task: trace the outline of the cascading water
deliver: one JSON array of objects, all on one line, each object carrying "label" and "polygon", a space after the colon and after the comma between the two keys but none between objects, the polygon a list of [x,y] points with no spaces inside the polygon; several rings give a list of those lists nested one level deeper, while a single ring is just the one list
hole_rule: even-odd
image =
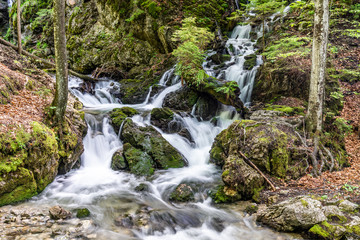
[{"label": "cascading water", "polygon": [[[204,68],[208,74],[214,77],[228,81],[236,81],[241,91],[240,98],[246,107],[250,105],[251,99],[252,90],[256,74],[259,67],[262,63],[262,59],[261,56],[256,56],[256,62],[255,66],[250,69],[245,69],[244,65],[247,57],[256,53],[254,48],[255,42],[251,40],[251,35],[252,27],[249,25],[239,26],[241,25],[235,27],[230,37],[226,43],[226,52],[230,54],[231,58],[225,62],[225,68],[218,71],[219,65],[208,62],[204,63]],[[213,51],[210,55],[215,54]]]},{"label": "cascading water", "polygon": [[[199,121],[196,117],[176,115],[175,119],[188,129],[192,139],[192,143],[177,134],[166,134],[157,129],[167,141],[177,149],[188,161],[188,167],[157,171],[154,176],[149,179],[142,177],[137,177],[127,172],[113,171],[110,167],[111,157],[115,151],[122,148],[122,143],[110,124],[106,114],[109,110],[119,107],[130,106],[142,113],[131,118],[134,122],[141,125],[150,125],[149,117],[149,111],[155,107],[161,107],[166,94],[177,90],[181,87],[180,82],[166,88],[159,94],[141,104],[127,105],[121,103],[112,96],[110,92],[119,87],[115,82],[109,81],[98,82],[95,87],[94,94],[83,93],[78,90],[83,81],[76,78],[70,78],[70,91],[84,103],[85,119],[88,125],[88,132],[83,141],[85,150],[81,158],[81,167],[55,179],[41,194],[33,200],[31,204],[53,205],[58,204],[69,209],[82,208],[87,207],[91,212],[92,219],[97,223],[96,234],[96,239],[225,239],[277,239],[280,235],[268,230],[256,226],[252,219],[230,209],[217,209],[207,196],[207,189],[220,181],[220,170],[213,165],[208,163],[210,149],[215,136],[240,116],[230,107],[223,106],[218,118],[216,125],[208,121]],[[194,203],[180,204],[175,204],[168,201],[170,192],[179,184],[185,182],[197,183],[199,187]],[[150,212],[150,221],[153,225],[130,231],[125,228],[118,227],[115,222],[118,217],[125,214],[133,215],[142,214],[143,208]],[[146,184],[150,190],[145,193],[139,193],[134,190],[141,183]],[[174,78],[172,70],[162,81],[162,85]]]}]

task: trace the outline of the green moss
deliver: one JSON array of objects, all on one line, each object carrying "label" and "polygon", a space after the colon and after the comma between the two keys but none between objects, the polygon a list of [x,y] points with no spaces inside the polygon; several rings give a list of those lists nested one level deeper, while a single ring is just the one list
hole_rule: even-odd
[{"label": "green moss", "polygon": [[222,166],[224,164],[224,160],[222,156],[222,155],[224,151],[224,150],[222,147],[218,146],[213,146],[211,150],[210,149],[210,154],[211,162],[215,163],[217,165]]},{"label": "green moss", "polygon": [[304,199],[300,199],[301,202],[304,207],[308,207],[309,203],[305,200]]},{"label": "green moss", "polygon": [[315,235],[318,236],[319,236],[325,239],[329,239],[330,235],[330,233],[326,232],[328,231],[324,229],[320,226],[322,225],[317,224],[313,226],[309,231],[310,233]]},{"label": "green moss", "polygon": [[296,115],[304,115],[304,108],[300,107],[292,107],[281,105],[267,105],[265,109],[266,110],[270,110],[284,112],[286,114],[291,116]]},{"label": "green moss", "polygon": [[253,192],[255,193],[253,195],[252,198],[255,202],[259,202],[260,198],[260,193],[264,188],[264,186],[263,186],[259,188],[254,188]]},{"label": "green moss", "polygon": [[157,119],[172,119],[174,115],[174,114],[170,109],[165,107],[166,108],[156,108],[152,109],[151,113],[151,117]]},{"label": "green moss", "polygon": [[77,212],[76,217],[79,218],[85,218],[90,216],[90,211],[86,208],[82,208],[84,209],[78,209]]},{"label": "green moss", "polygon": [[112,124],[116,131],[120,131],[119,130],[123,122],[127,117],[131,117],[139,113],[138,112],[138,111],[132,108],[128,107],[125,107],[121,108],[117,108],[113,109],[110,113],[110,117],[112,122]]},{"label": "green moss", "polygon": [[[32,172],[24,168],[19,168],[15,174],[10,176],[10,174],[6,177],[10,179],[4,179],[7,183],[7,188],[3,189],[1,188],[2,191],[6,190],[0,196],[0,206],[21,201],[28,199],[37,194],[37,186]],[[13,178],[13,176],[16,177],[17,178]]]},{"label": "green moss", "polygon": [[153,174],[154,172],[154,168],[155,164],[151,157],[145,152],[142,151],[132,146],[128,143],[124,144],[124,156],[129,165],[130,171],[131,172],[137,175],[145,176],[149,176]]},{"label": "green moss", "polygon": [[225,186],[218,186],[218,187],[210,192],[210,195],[212,199],[213,199],[215,203],[228,203],[235,202],[241,200],[241,196],[237,194],[238,193],[234,190],[225,189]]}]

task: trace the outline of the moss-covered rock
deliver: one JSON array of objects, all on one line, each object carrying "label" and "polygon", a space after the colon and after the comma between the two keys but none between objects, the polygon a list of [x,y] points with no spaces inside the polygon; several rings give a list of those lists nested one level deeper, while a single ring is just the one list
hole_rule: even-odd
[{"label": "moss-covered rock", "polygon": [[233,189],[223,185],[221,185],[210,191],[210,195],[211,197],[215,203],[230,203],[241,200],[242,199],[240,194],[238,194],[236,190]]},{"label": "moss-covered rock", "polygon": [[54,134],[49,128],[42,124],[37,122],[33,122],[31,132],[27,133],[19,128],[14,137],[9,133],[0,133],[0,144],[1,148],[0,155],[0,173],[2,177],[0,177],[0,205],[3,205],[27,199],[42,191],[56,176],[58,169],[58,144]]},{"label": "moss-covered rock", "polygon": [[77,209],[76,212],[76,217],[79,218],[85,218],[90,216],[90,212],[89,209],[85,208],[81,208],[83,209]]},{"label": "moss-covered rock", "polygon": [[123,145],[124,151],[124,156],[129,166],[130,172],[135,174],[138,175],[145,176],[149,176],[153,174],[155,169],[154,168],[155,164],[153,160],[149,154],[138,149],[134,147],[131,144],[127,143]]},{"label": "moss-covered rock", "polygon": [[111,123],[115,131],[118,132],[123,122],[127,117],[131,117],[139,113],[138,112],[138,111],[132,108],[128,107],[124,107],[122,108],[117,108],[113,109],[110,113]]},{"label": "moss-covered rock", "polygon": [[164,99],[163,107],[168,107],[168,108],[186,112],[190,113],[193,107],[196,103],[199,97],[199,93],[192,89],[186,86],[185,86],[174,92],[167,94],[167,95]]},{"label": "moss-covered rock", "polygon": [[124,123],[122,132],[120,137],[124,144],[124,157],[128,164],[131,172],[141,175],[151,175],[154,171],[149,169],[160,169],[177,168],[185,166],[186,162],[180,153],[161,136],[152,126],[144,127],[137,126],[131,119],[126,119]]},{"label": "moss-covered rock", "polygon": [[337,240],[342,239],[346,230],[343,226],[330,224],[326,221],[320,222],[322,223],[317,224],[310,228],[309,232],[310,236],[311,236],[317,239],[332,240]]},{"label": "moss-covered rock", "polygon": [[[267,122],[251,120],[243,120],[241,121],[236,121],[216,137],[210,152],[211,162],[222,167],[222,179],[226,186],[234,190],[241,195],[243,199],[252,199],[257,200],[259,191],[263,188],[265,183],[263,177],[246,162],[239,152],[244,154],[262,171],[274,176],[281,178],[287,178],[298,177],[304,174],[306,164],[300,164],[302,155],[299,154],[300,159],[294,159],[296,147],[299,143],[293,129],[284,123],[278,122]],[[299,166],[294,169],[293,166]]]},{"label": "moss-covered rock", "polygon": [[160,128],[161,129],[166,132],[169,132],[169,124],[174,118],[174,114],[171,110],[171,109],[164,107],[166,108],[156,108],[152,109],[151,114],[151,120],[150,120],[153,125]]},{"label": "moss-covered rock", "polygon": [[251,54],[244,57],[245,58],[244,67],[245,70],[252,70],[255,65],[256,67],[256,61],[257,57],[256,54]]},{"label": "moss-covered rock", "polygon": [[284,105],[272,105],[268,104],[270,105],[266,105],[265,110],[276,111],[282,112],[287,115],[291,116],[296,115],[304,115],[304,108],[300,107],[292,107]]},{"label": "moss-covered rock", "polygon": [[184,184],[179,184],[175,189],[170,195],[169,199],[172,201],[181,202],[187,202],[192,201],[195,199],[193,190],[190,185]]},{"label": "moss-covered rock", "polygon": [[113,154],[111,162],[111,169],[116,170],[123,170],[127,168],[128,166],[123,155],[123,151],[122,150],[118,150]]}]

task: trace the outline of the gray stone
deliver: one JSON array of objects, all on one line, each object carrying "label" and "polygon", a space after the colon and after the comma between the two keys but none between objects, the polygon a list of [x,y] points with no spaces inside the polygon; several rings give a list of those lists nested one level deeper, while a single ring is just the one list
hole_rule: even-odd
[{"label": "gray stone", "polygon": [[349,212],[353,212],[359,208],[359,205],[351,202],[347,200],[342,201],[339,205],[339,208],[343,211]]},{"label": "gray stone", "polygon": [[257,220],[263,223],[280,231],[288,231],[307,230],[314,225],[326,220],[326,217],[323,212],[321,206],[321,202],[306,196],[301,196],[290,200],[284,201],[278,204],[273,205],[266,209],[257,216]]}]

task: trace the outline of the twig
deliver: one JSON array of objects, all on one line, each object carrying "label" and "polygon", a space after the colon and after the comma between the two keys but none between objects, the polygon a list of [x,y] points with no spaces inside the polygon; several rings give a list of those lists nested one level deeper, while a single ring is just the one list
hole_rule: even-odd
[{"label": "twig", "polygon": [[[50,67],[55,68],[55,64],[48,61],[30,53],[22,49],[22,54],[29,57],[34,59],[35,60],[40,62],[46,66]],[[91,77],[83,74],[81,74],[70,69],[68,71],[70,74],[80,78],[84,80],[91,81],[101,81],[100,79],[94,78]],[[2,38],[0,38],[0,43],[1,43],[12,48],[17,51],[18,49],[18,47],[5,40]]]},{"label": "twig", "polygon": [[249,159],[239,150],[240,151],[238,151],[241,156],[257,171],[266,181],[267,182],[268,182],[271,187],[273,191],[276,191],[276,188],[275,187],[267,177],[263,174],[261,170],[259,170],[255,164]]}]

